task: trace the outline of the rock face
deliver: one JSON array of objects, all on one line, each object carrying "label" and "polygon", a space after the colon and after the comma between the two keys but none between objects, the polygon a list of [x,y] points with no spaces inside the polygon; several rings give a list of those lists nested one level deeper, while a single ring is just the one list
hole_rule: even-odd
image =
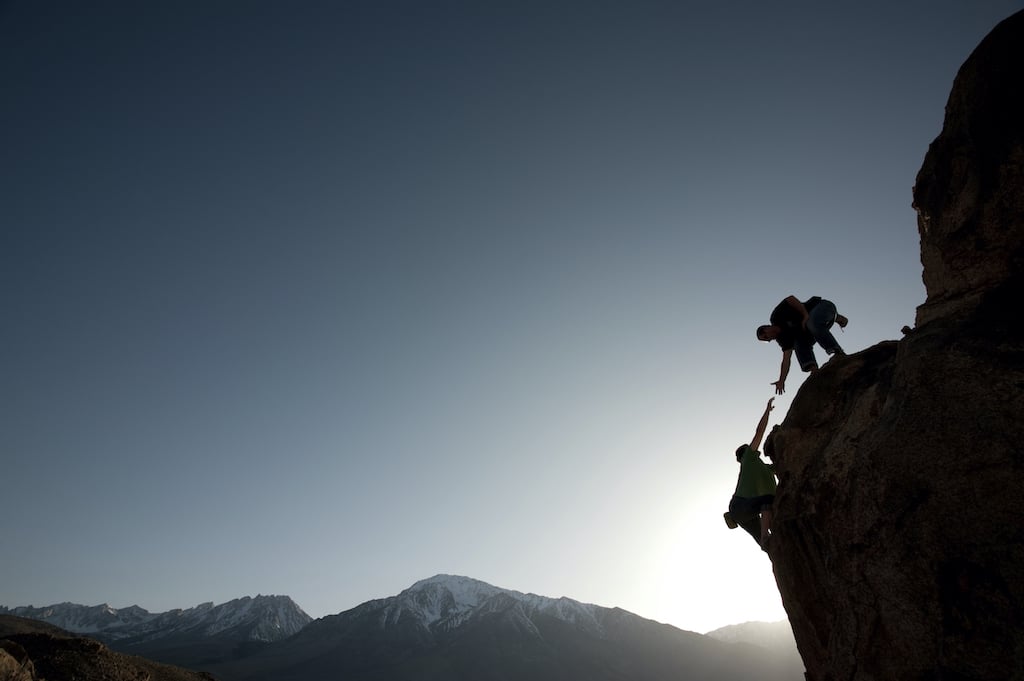
[{"label": "rock face", "polygon": [[918,325],[971,310],[990,288],[1001,286],[1018,277],[1024,264],[1024,73],[1024,18],[1018,13],[998,25],[960,68],[947,105],[943,131],[929,148],[914,189],[914,206],[918,211],[924,281],[929,297],[918,313]]},{"label": "rock face", "polygon": [[963,65],[952,88],[943,129],[928,151],[915,188],[927,300],[918,310],[916,328],[900,341],[886,341],[853,356],[833,359],[803,384],[774,440],[780,479],[770,551],[777,580],[809,678],[814,681],[899,679],[903,681],[1024,679],[1024,275],[1024,11],[998,24]]},{"label": "rock face", "polygon": [[26,650],[16,642],[0,638],[0,679],[7,681],[36,681],[37,677],[34,665]]}]

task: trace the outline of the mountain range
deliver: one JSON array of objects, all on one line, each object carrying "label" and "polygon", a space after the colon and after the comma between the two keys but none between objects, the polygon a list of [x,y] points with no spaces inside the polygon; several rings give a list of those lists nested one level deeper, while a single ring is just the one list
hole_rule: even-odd
[{"label": "mountain range", "polygon": [[151,613],[138,606],[116,609],[105,604],[94,606],[64,603],[38,608],[32,606],[11,608],[0,607],[0,613],[46,622],[69,632],[87,635],[109,645],[112,649],[167,663],[198,669],[207,664],[248,654],[265,645],[294,635],[311,622],[312,618],[287,596],[259,596],[236,599],[219,605],[204,603],[190,609],[177,609],[162,613]]},{"label": "mountain range", "polygon": [[195,634],[206,636],[225,634],[245,640],[269,642],[288,637],[305,627],[313,619],[287,596],[258,596],[237,599],[215,606],[211,601],[186,610],[178,609],[155,614],[137,606],[115,609],[106,604],[91,606],[65,603],[39,608],[29,606],[10,609],[0,606],[0,614],[8,614],[47,622],[70,632],[92,634],[105,641],[131,639],[136,641],[157,639],[180,634]]},{"label": "mountain range", "polygon": [[766,681],[801,678],[803,668],[792,644],[750,645],[749,627],[727,628],[705,636],[648,620],[620,609],[586,604],[567,598],[551,598],[499,588],[468,577],[440,575],[417,582],[396,596],[369,601],[347,611],[313,621],[286,596],[261,596],[154,615],[136,607],[120,610],[64,604],[42,608],[0,608],[0,612],[38,619],[97,638],[118,651],[211,673],[225,681],[279,681],[345,678],[422,681],[464,679],[505,681],[570,679],[659,681],[684,678],[728,681],[753,676]]}]

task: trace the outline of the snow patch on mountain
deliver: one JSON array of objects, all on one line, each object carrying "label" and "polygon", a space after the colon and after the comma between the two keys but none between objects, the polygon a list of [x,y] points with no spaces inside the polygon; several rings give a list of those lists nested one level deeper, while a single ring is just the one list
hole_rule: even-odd
[{"label": "snow patch on mountain", "polygon": [[406,611],[414,615],[419,622],[425,626],[429,627],[443,621],[452,624],[462,621],[467,614],[489,599],[504,591],[485,583],[468,578],[449,575],[438,575],[432,578],[420,581],[399,594],[397,598],[397,608],[401,611]]}]

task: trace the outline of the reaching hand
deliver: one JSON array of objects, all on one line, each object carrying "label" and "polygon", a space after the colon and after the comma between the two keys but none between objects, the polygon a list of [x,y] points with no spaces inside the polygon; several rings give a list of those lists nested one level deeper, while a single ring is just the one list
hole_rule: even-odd
[{"label": "reaching hand", "polygon": [[772,383],[774,385],[776,390],[776,394],[779,395],[784,394],[785,390],[785,380],[780,380]]},{"label": "reaching hand", "polygon": [[767,410],[770,411],[774,408],[773,404],[774,398],[769,398],[769,399],[767,403]]}]

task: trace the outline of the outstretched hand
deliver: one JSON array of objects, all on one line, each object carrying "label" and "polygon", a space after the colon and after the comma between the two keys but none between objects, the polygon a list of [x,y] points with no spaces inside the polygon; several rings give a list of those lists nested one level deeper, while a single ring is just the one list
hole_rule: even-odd
[{"label": "outstretched hand", "polygon": [[770,398],[767,403],[767,411],[771,411],[775,407],[773,405],[774,397]]},{"label": "outstretched hand", "polygon": [[775,386],[776,392],[777,396],[778,395],[784,394],[785,390],[785,380],[778,380],[780,381],[773,382],[772,385]]},{"label": "outstretched hand", "polygon": [[764,411],[759,421],[753,438],[748,446],[751,449],[757,450],[764,436],[769,418],[769,414],[773,408],[773,404],[774,398],[770,398]]}]

